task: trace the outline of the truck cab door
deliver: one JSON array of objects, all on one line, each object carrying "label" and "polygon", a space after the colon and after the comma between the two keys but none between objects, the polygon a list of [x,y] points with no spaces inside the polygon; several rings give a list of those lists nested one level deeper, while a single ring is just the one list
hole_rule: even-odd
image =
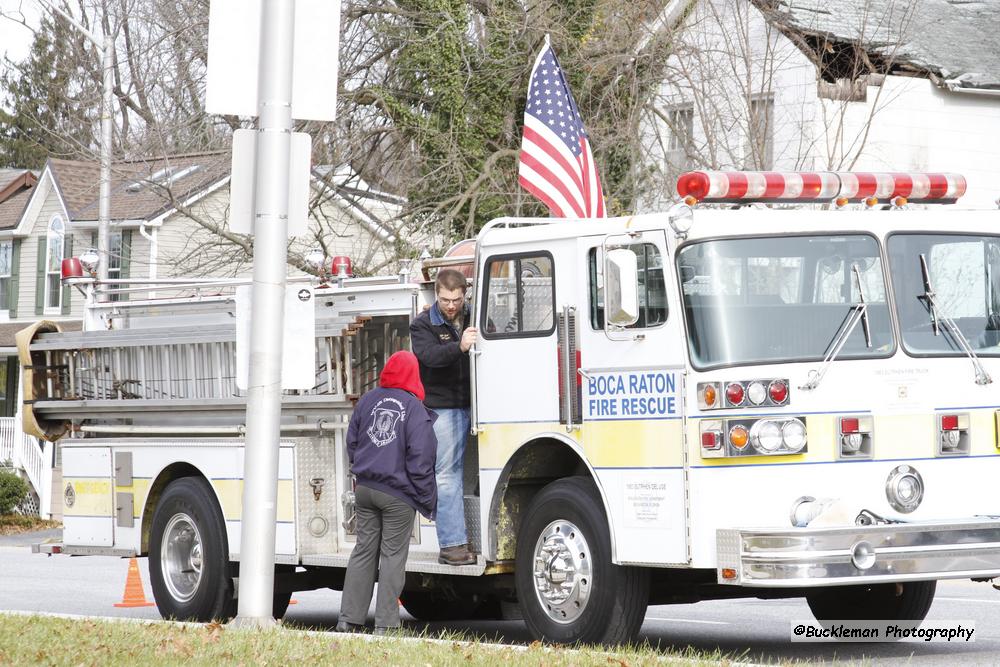
[{"label": "truck cab door", "polygon": [[487,437],[480,437],[480,465],[487,468],[490,458],[505,462],[504,453],[483,451],[495,441],[489,439],[489,430],[516,430],[518,424],[559,421],[559,404],[557,390],[556,293],[559,276],[553,254],[546,249],[512,254],[485,254],[477,288],[476,324],[481,332],[474,358],[476,418],[479,427]]},{"label": "truck cab door", "polygon": [[[578,316],[581,385],[580,390],[581,440],[603,486],[610,510],[616,561],[623,562],[687,563],[683,422],[684,342],[680,308],[672,303],[676,280],[663,230],[648,230],[626,235],[579,239]],[[606,299],[615,288],[619,266],[606,267],[606,255],[624,248],[636,255],[632,288],[638,287],[636,320],[627,326],[610,327],[605,323]]]}]

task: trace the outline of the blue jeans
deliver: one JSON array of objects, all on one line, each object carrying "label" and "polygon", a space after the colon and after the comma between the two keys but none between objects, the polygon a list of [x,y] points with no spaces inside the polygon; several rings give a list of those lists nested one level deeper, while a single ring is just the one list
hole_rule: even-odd
[{"label": "blue jeans", "polygon": [[463,479],[465,443],[470,429],[470,408],[434,408],[438,416],[433,428],[437,441],[437,457],[435,470],[437,489],[437,505],[436,528],[439,547],[444,548],[468,543],[465,519]]}]

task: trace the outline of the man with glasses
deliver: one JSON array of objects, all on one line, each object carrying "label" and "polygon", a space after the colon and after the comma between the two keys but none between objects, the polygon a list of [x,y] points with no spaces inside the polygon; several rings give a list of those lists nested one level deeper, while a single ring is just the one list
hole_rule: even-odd
[{"label": "man with glasses", "polygon": [[440,549],[439,563],[451,565],[464,565],[476,563],[476,556],[469,548],[465,520],[463,478],[465,442],[470,429],[470,370],[469,351],[477,340],[477,329],[469,326],[470,309],[464,300],[468,281],[460,271],[442,268],[435,280],[436,301],[430,308],[416,317],[410,325],[411,347],[419,361],[420,377],[425,389],[425,405],[439,414],[433,428],[437,439],[437,459],[435,473],[438,493],[436,527]]}]

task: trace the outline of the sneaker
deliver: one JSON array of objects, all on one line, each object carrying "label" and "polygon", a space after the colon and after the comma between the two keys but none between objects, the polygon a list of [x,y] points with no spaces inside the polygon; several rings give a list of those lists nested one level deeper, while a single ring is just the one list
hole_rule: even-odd
[{"label": "sneaker", "polygon": [[364,625],[355,624],[342,620],[335,625],[335,632],[342,633],[361,633],[364,629]]},{"label": "sneaker", "polygon": [[475,564],[476,562],[476,556],[470,552],[465,544],[449,547],[441,548],[439,555],[439,563],[449,565],[457,566]]}]

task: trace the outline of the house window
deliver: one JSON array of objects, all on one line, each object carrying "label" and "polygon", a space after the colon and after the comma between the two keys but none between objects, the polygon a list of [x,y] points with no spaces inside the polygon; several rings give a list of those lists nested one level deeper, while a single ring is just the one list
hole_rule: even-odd
[{"label": "house window", "polygon": [[50,220],[46,241],[47,245],[45,275],[45,308],[55,310],[60,309],[62,292],[61,277],[61,266],[64,249],[65,226],[61,217],[57,215]]},{"label": "house window", "polygon": [[667,161],[672,168],[678,171],[683,171],[688,169],[690,165],[689,147],[693,136],[693,107],[688,105],[681,107],[676,107],[668,111],[668,118],[670,134],[668,144]]},{"label": "house window", "polygon": [[[125,239],[126,233],[119,229],[115,230],[109,230],[109,242],[108,275],[108,279],[118,279],[129,276],[123,276],[123,266],[127,261],[128,254],[130,250],[127,246]],[[126,295],[115,293],[110,296],[110,301],[116,301],[127,300]],[[91,235],[91,247],[97,248],[97,231]]]},{"label": "house window", "polygon": [[13,241],[2,241],[0,244],[0,311],[8,311],[12,302],[17,298],[17,295],[11,293],[11,283],[13,252]]},{"label": "house window", "polygon": [[769,170],[773,168],[773,142],[774,126],[773,117],[774,105],[773,98],[755,98],[750,102],[746,141],[744,149],[744,168],[750,170]]},{"label": "house window", "polygon": [[487,261],[485,273],[488,277],[485,287],[484,299],[486,304],[483,315],[482,329],[486,339],[543,336],[551,334],[555,329],[554,279],[552,256],[546,254],[493,257]]}]

